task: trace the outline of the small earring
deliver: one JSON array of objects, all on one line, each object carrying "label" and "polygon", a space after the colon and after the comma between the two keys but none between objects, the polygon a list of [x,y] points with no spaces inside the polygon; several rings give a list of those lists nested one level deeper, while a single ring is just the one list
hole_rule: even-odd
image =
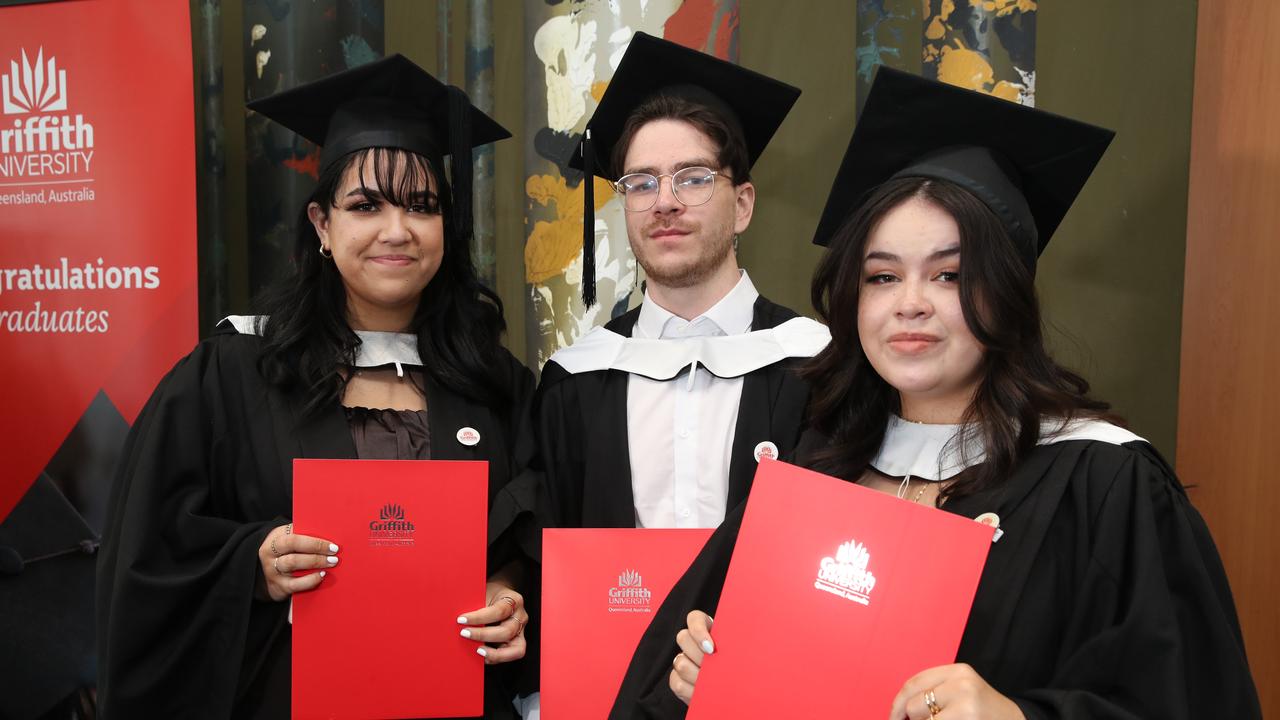
[{"label": "small earring", "polygon": [[332,252],[327,249],[322,243],[318,250],[321,256],[327,259],[332,259]]},{"label": "small earring", "polygon": [[732,245],[734,253],[737,253],[739,248],[739,235],[735,234],[733,237],[733,241]]}]

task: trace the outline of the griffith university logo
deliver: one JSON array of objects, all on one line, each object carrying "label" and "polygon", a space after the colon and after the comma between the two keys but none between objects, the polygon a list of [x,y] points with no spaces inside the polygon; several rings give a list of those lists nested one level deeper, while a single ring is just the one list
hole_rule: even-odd
[{"label": "griffith university logo", "polygon": [[869,605],[871,592],[876,585],[876,578],[868,568],[870,553],[862,543],[851,540],[840,545],[837,550],[835,558],[827,557],[822,558],[817,578],[814,587],[863,605]]},{"label": "griffith university logo", "polygon": [[84,176],[90,172],[94,154],[94,128],[80,113],[68,114],[67,72],[58,67],[56,58],[51,55],[46,59],[42,46],[36,51],[34,63],[27,49],[21,47],[18,59],[10,59],[7,73],[0,75],[0,108],[4,112],[0,124],[0,180],[25,180],[37,184],[69,176]]},{"label": "griffith university logo", "polygon": [[415,525],[406,516],[405,510],[400,504],[388,503],[381,507],[378,514],[378,519],[370,521],[369,526],[370,534],[368,543],[372,546],[414,546]]},{"label": "griffith university logo", "polygon": [[51,56],[45,64],[42,47],[38,50],[35,64],[31,63],[25,48],[21,50],[21,75],[18,62],[11,59],[9,74],[0,78],[0,96],[2,100],[4,114],[65,111],[67,107],[66,88],[66,71],[57,69],[56,59]]},{"label": "griffith university logo", "polygon": [[636,570],[626,569],[618,577],[618,585],[610,588],[608,592],[608,612],[650,613],[652,596],[650,590],[645,587],[641,576]]}]

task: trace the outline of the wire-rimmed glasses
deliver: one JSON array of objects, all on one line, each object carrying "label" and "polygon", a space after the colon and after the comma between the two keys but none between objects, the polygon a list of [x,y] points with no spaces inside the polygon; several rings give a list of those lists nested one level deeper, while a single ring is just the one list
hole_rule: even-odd
[{"label": "wire-rimmed glasses", "polygon": [[663,178],[670,178],[672,191],[675,198],[685,206],[698,206],[706,203],[713,197],[716,176],[722,174],[707,167],[695,166],[681,169],[671,174],[655,175],[648,173],[631,173],[623,176],[613,183],[614,190],[623,196],[625,210],[635,212],[647,211],[656,205],[660,192],[660,183]]}]

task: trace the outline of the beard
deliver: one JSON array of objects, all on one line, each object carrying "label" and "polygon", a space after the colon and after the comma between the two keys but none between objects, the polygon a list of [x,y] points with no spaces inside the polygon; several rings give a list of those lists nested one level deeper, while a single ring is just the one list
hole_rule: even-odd
[{"label": "beard", "polygon": [[641,238],[648,238],[651,233],[661,228],[674,227],[687,232],[698,241],[694,246],[675,257],[662,257],[663,253],[652,252],[647,240],[632,244],[633,253],[649,280],[660,286],[671,288],[686,288],[695,286],[705,281],[719,269],[733,253],[733,234],[731,225],[718,223],[713,226],[705,226],[677,221],[673,223],[654,222],[644,226]]}]

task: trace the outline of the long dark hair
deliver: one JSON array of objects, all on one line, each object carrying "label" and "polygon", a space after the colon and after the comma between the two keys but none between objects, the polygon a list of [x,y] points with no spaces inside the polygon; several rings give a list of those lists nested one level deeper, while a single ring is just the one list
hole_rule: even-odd
[{"label": "long dark hair", "polygon": [[966,325],[984,349],[980,383],[962,421],[964,428],[952,442],[962,455],[972,440],[985,448],[985,462],[960,475],[943,491],[942,498],[962,497],[992,487],[1006,479],[1039,441],[1042,417],[1067,421],[1084,416],[1119,420],[1108,413],[1109,404],[1088,398],[1089,385],[1082,377],[1056,364],[1044,347],[1041,317],[1032,272],[1022,261],[996,215],[975,196],[951,182],[923,178],[900,178],[884,183],[844,223],[816,271],[810,292],[815,309],[831,329],[832,343],[803,368],[802,375],[823,393],[815,393],[810,408],[810,424],[831,440],[805,460],[818,470],[851,480],[860,476],[880,449],[890,414],[900,411],[899,393],[873,369],[860,344],[857,322],[865,254],[870,235],[888,213],[911,199],[921,199],[947,212],[957,223],[960,235],[959,297]]},{"label": "long dark hair", "polygon": [[285,389],[300,389],[308,398],[304,413],[311,415],[341,398],[345,383],[341,368],[353,364],[360,340],[348,324],[346,292],[335,262],[318,254],[319,240],[306,212],[310,202],[317,202],[327,215],[336,204],[342,179],[349,167],[359,168],[362,187],[367,166],[386,202],[405,208],[434,181],[439,211],[443,214],[444,248],[441,266],[423,291],[411,325],[426,373],[437,383],[472,400],[495,408],[511,401],[512,391],[505,381],[507,373],[493,371],[505,325],[501,299],[478,280],[471,257],[471,237],[461,231],[452,211],[455,203],[439,156],[427,157],[399,149],[369,148],[355,151],[322,172],[316,188],[298,215],[293,260],[295,272],[263,293],[258,305],[269,317],[261,330],[265,341],[259,367],[269,383]]}]

